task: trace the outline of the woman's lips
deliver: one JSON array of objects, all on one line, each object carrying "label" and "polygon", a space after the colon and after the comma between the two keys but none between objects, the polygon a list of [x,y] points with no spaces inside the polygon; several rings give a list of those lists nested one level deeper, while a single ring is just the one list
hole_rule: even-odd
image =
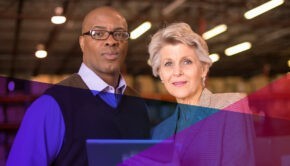
[{"label": "woman's lips", "polygon": [[178,81],[171,83],[175,86],[180,87],[186,84],[188,82],[186,81]]}]

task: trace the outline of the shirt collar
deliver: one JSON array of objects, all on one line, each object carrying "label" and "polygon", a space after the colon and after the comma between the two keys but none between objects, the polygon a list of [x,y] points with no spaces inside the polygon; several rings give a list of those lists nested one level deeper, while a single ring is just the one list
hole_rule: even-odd
[{"label": "shirt collar", "polygon": [[[108,84],[104,81],[96,74],[89,68],[83,63],[82,63],[78,73],[82,79],[88,87],[92,92],[95,95],[102,91],[109,92],[109,88],[114,88]],[[119,83],[116,89],[116,93],[120,93],[123,94],[127,86],[125,81],[122,75],[120,73],[120,78]]]}]

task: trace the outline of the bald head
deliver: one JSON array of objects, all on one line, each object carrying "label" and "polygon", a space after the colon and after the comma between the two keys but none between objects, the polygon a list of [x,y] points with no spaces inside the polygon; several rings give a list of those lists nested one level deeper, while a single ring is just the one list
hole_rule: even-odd
[{"label": "bald head", "polygon": [[[114,36],[115,32],[127,32],[128,28],[127,23],[124,17],[115,9],[111,7],[99,7],[89,12],[84,19],[82,26],[82,34],[79,38],[79,43],[83,53],[83,63],[95,73],[108,84],[114,87],[118,84],[120,73],[120,68],[124,61],[127,54],[128,46],[128,40],[116,40]],[[106,39],[96,39],[91,35],[101,35],[105,33],[108,34]]]},{"label": "bald head", "polygon": [[[84,19],[82,26],[82,33],[86,32],[93,28],[96,24],[96,20],[101,21],[107,21],[109,17],[110,18],[113,18],[117,21],[116,24],[122,24],[126,31],[128,27],[126,20],[123,15],[114,8],[106,6],[105,7],[101,7],[94,9],[87,14]],[[99,21],[97,24],[100,23]]]}]

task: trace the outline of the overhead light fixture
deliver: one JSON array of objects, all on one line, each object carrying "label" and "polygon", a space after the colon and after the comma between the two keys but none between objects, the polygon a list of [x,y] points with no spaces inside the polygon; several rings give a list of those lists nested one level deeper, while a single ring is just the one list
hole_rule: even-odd
[{"label": "overhead light fixture", "polygon": [[290,69],[290,58],[288,61],[288,66]]},{"label": "overhead light fixture", "polygon": [[130,38],[133,39],[137,39],[139,37],[151,28],[152,24],[148,21],[145,22],[140,25],[130,33]]},{"label": "overhead light fixture", "polygon": [[225,54],[228,56],[231,56],[238,53],[245,51],[251,48],[251,43],[249,42],[244,42],[239,44],[238,44],[234,46],[230,47],[225,50]]},{"label": "overhead light fixture", "polygon": [[207,40],[224,32],[227,30],[227,25],[223,24],[221,24],[217,26],[206,32],[202,34],[202,37],[206,40]]},{"label": "overhead light fixture", "polygon": [[66,17],[64,16],[52,16],[51,18],[51,22],[55,24],[62,24],[66,22]]},{"label": "overhead light fixture", "polygon": [[186,0],[176,0],[174,1],[162,10],[162,14],[165,16],[169,15],[171,12],[183,4]]},{"label": "overhead light fixture", "polygon": [[37,47],[37,51],[35,52],[35,56],[38,58],[43,58],[47,57],[47,50],[46,52],[45,48],[43,44],[38,44]]},{"label": "overhead light fixture", "polygon": [[220,58],[219,54],[215,53],[211,54],[209,56],[213,63],[218,61]]},{"label": "overhead light fixture", "polygon": [[66,17],[62,15],[63,11],[63,8],[61,7],[56,7],[55,10],[55,15],[51,17],[51,22],[54,24],[62,24],[66,22]]},{"label": "overhead light fixture", "polygon": [[248,11],[244,14],[244,17],[247,19],[251,19],[268,11],[274,8],[283,4],[284,2],[284,0],[271,0],[259,6]]}]

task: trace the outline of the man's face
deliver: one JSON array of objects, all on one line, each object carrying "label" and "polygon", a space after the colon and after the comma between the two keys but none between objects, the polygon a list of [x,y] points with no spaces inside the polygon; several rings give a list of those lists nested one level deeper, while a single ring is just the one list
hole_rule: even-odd
[{"label": "man's face", "polygon": [[[127,53],[128,45],[128,41],[116,41],[111,34],[107,39],[103,40],[96,40],[92,38],[92,37],[88,35],[80,36],[80,44],[83,54],[83,62],[99,76],[106,75],[112,75],[119,74],[121,64],[123,63]],[[96,12],[92,14],[86,20],[85,25],[83,29],[85,33],[86,32],[92,29],[96,30],[117,31],[127,31],[127,25],[124,19],[119,15],[115,12],[107,11],[103,11],[101,12]]]}]

